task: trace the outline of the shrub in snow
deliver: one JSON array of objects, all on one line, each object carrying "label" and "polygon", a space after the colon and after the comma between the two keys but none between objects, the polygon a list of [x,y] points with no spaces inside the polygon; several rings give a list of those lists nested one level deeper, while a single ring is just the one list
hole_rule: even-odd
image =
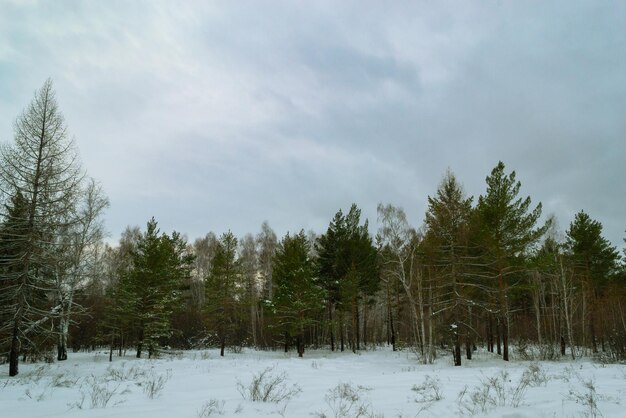
[{"label": "shrub in snow", "polygon": [[[81,397],[79,401],[69,405],[71,408],[75,407],[79,409],[83,409],[85,400],[89,400],[91,409],[100,408],[106,408],[118,391],[120,384],[114,385],[110,385],[109,382],[102,382],[101,384],[95,376],[92,375],[84,379],[80,389]],[[123,402],[123,400],[119,400],[116,404]]]},{"label": "shrub in snow", "polygon": [[417,395],[414,402],[423,403],[427,403],[441,400],[443,398],[442,395],[440,385],[440,379],[437,377],[433,378],[429,375],[426,375],[424,382],[420,385],[414,385],[412,389]]},{"label": "shrub in snow", "polygon": [[302,390],[299,385],[295,384],[290,386],[287,382],[287,376],[285,372],[278,373],[274,373],[274,367],[268,367],[261,372],[254,375],[251,381],[247,386],[240,382],[237,383],[237,389],[244,399],[254,401],[278,403],[284,401],[288,401],[299,394]]},{"label": "shrub in snow", "polygon": [[142,382],[137,383],[142,386],[144,392],[151,400],[159,396],[163,390],[166,382],[170,379],[171,375],[171,370],[168,369],[166,374],[157,375],[151,374]]},{"label": "shrub in snow", "polygon": [[580,380],[583,386],[583,390],[570,389],[569,394],[567,399],[576,402],[576,403],[584,406],[585,408],[582,414],[585,417],[597,418],[602,415],[598,407],[598,401],[604,400],[608,399],[596,392],[595,383],[593,380],[585,380],[587,381]]},{"label": "shrub in snow", "polygon": [[349,383],[340,383],[326,394],[325,400],[330,410],[328,413],[324,411],[319,411],[313,414],[316,418],[346,418],[375,417],[379,416],[372,411],[371,406],[363,397],[364,393],[370,389],[362,386],[354,386]]},{"label": "shrub in snow", "polygon": [[224,410],[224,406],[225,402],[215,399],[211,399],[203,404],[198,413],[198,418],[205,418],[210,416],[214,414],[220,415],[224,415],[225,411]]},{"label": "shrub in snow", "polygon": [[145,378],[149,373],[149,369],[144,368],[139,365],[133,365],[129,368],[126,368],[126,364],[125,362],[118,368],[112,366],[108,367],[104,376],[105,380],[120,381],[118,382],[131,381],[129,380],[136,381]]},{"label": "shrub in snow", "polygon": [[508,371],[505,370],[491,377],[481,379],[479,384],[470,390],[467,386],[460,392],[457,401],[460,415],[475,415],[479,413],[486,413],[499,406],[510,406],[516,408],[520,406],[524,399],[527,389],[531,385],[533,373],[523,374],[517,384],[512,384]]},{"label": "shrub in snow", "polygon": [[68,388],[73,387],[77,384],[80,379],[72,376],[61,373],[57,373],[51,377],[50,386],[53,387],[57,387]]},{"label": "shrub in snow", "polygon": [[532,363],[534,364],[529,365],[527,369],[523,372],[521,380],[527,385],[533,387],[546,386],[549,379],[544,369],[537,363]]}]

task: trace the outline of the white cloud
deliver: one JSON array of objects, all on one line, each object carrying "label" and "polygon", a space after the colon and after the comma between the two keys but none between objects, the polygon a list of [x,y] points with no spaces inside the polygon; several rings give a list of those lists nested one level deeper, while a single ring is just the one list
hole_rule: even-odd
[{"label": "white cloud", "polygon": [[545,202],[546,212],[555,211],[565,228],[575,212],[583,208],[605,225],[608,238],[621,245],[626,192],[623,177],[626,125],[622,113],[626,106],[625,5],[593,2],[518,3],[403,2],[383,5],[377,2],[182,2],[58,2],[2,2],[0,11],[0,139],[11,138],[11,123],[46,77],[53,76],[61,105],[90,174],[102,181],[112,200],[108,225],[115,237],[128,224],[142,224],[153,214],[168,228],[178,228],[193,237],[230,228],[239,234],[255,231],[265,218],[281,233],[302,228],[324,229],[333,213],[355,201],[373,223],[376,203],[382,201],[404,206],[416,227],[422,220],[427,195],[434,193],[441,176],[449,166],[472,195],[484,192],[484,178],[499,159],[518,172],[524,194]]}]

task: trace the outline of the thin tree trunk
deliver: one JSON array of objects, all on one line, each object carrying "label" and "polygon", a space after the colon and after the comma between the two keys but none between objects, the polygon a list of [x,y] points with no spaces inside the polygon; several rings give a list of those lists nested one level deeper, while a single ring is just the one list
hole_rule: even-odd
[{"label": "thin tree trunk", "polygon": [[571,289],[568,289],[565,273],[563,266],[562,258],[559,258],[561,274],[561,288],[563,304],[563,309],[567,335],[571,351],[572,360],[575,360],[575,356],[573,340],[572,324],[571,309],[570,302],[571,304],[571,295],[567,292]]},{"label": "thin tree trunk", "polygon": [[112,332],[111,337],[110,345],[109,356],[109,362],[112,362],[112,359],[114,347],[114,335]]},{"label": "thin tree trunk", "polygon": [[502,355],[504,361],[509,361],[508,333],[509,323],[508,312],[508,308],[506,300],[506,292],[503,274],[500,270],[498,277],[499,296],[500,304],[500,312],[502,316],[502,323],[501,323],[503,351]]},{"label": "thin tree trunk", "polygon": [[[12,335],[11,345],[9,357],[9,376],[16,376],[19,372],[19,358],[20,350],[21,346],[19,338],[19,330],[21,314],[16,316],[14,323]],[[18,308],[18,312],[21,311],[21,307]]]},{"label": "thin tree trunk", "polygon": [[284,334],[284,352],[286,353],[288,352],[289,344],[288,346],[289,339],[288,341],[289,336],[287,331],[285,331]]},{"label": "thin tree trunk", "polygon": [[331,350],[331,351],[335,351],[335,342],[334,327],[332,310],[333,306],[331,302],[329,300],[328,305],[329,328],[330,332]]},{"label": "thin tree trunk", "polygon": [[367,296],[364,303],[363,304],[363,322],[362,320],[363,326],[363,337],[362,335],[363,348],[365,349],[367,345],[367,311],[368,313],[367,307],[368,303],[367,302]]},{"label": "thin tree trunk", "polygon": [[138,340],[136,357],[138,358],[142,358],[141,357],[143,342],[143,337],[144,333],[143,326],[140,331],[140,334]]},{"label": "thin tree trunk", "polygon": [[460,338],[457,331],[455,331],[456,336],[455,334],[454,355],[454,366],[462,366],[461,361],[462,363],[461,357]]},{"label": "thin tree trunk", "polygon": [[344,333],[344,331],[343,310],[340,310],[339,318],[340,322],[339,321],[340,337],[340,351],[343,352],[345,348]]},{"label": "thin tree trunk", "polygon": [[497,350],[497,354],[500,355],[502,354],[501,345],[501,334],[500,319],[497,319],[496,322],[496,336]]}]

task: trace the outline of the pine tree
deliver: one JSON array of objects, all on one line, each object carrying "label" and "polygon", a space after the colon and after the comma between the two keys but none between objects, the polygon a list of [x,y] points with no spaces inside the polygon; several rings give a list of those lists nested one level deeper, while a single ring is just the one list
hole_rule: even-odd
[{"label": "pine tree", "polygon": [[541,202],[530,213],[531,197],[517,198],[522,184],[516,180],[515,171],[505,175],[505,165],[500,161],[486,179],[487,187],[486,194],[479,197],[478,204],[476,209],[475,228],[476,236],[482,249],[482,255],[484,259],[484,270],[481,274],[497,287],[494,292],[497,300],[494,306],[497,310],[503,346],[503,360],[509,361],[509,337],[510,321],[508,296],[509,290],[509,276],[521,273],[524,269],[524,259],[531,247],[535,244],[548,228],[547,224],[537,229],[536,225],[541,215]]},{"label": "pine tree", "polygon": [[[315,244],[317,255],[317,272],[319,276],[321,286],[324,288],[326,296],[326,306],[330,335],[331,351],[335,351],[335,334],[336,322],[334,315],[338,304],[341,300],[340,287],[340,282],[345,273],[343,266],[339,259],[340,255],[340,244],[346,234],[344,224],[345,223],[343,214],[340,209],[335,215],[328,228],[326,233],[320,236]],[[342,333],[341,344],[341,349],[343,352],[343,335]]]},{"label": "pine tree", "polygon": [[341,346],[342,352],[344,348],[343,322],[344,314],[349,314],[352,320],[352,329],[351,338],[353,351],[359,349],[361,340],[361,309],[367,309],[369,299],[380,287],[379,274],[377,262],[377,251],[368,232],[368,224],[367,220],[360,226],[360,210],[354,203],[345,217],[341,209],[337,212],[330,224],[326,233],[319,237],[315,246],[318,260],[317,269],[323,286],[327,295],[327,310],[331,331],[331,348],[334,349],[334,323],[333,314],[338,308]]},{"label": "pine tree", "polygon": [[185,283],[189,277],[194,257],[188,252],[186,242],[178,233],[174,232],[171,237],[166,234],[159,235],[156,219],[152,218],[147,224],[147,229],[137,244],[137,249],[132,255],[132,267],[128,273],[121,278],[116,294],[118,303],[126,316],[131,319],[137,342],[137,358],[141,357],[142,351],[145,345],[150,358],[154,355],[162,340],[167,339],[171,334],[171,317],[174,310],[181,299]]},{"label": "pine tree", "polygon": [[[602,237],[602,224],[592,219],[583,211],[579,211],[570,225],[566,233],[567,237],[566,246],[576,275],[580,280],[583,291],[583,323],[588,324],[593,352],[597,352],[597,301],[612,274],[616,272],[619,255],[616,248],[610,245],[609,241]],[[586,331],[583,326],[583,335],[586,335]]]},{"label": "pine tree", "polygon": [[[221,356],[224,356],[226,344],[234,337],[237,330],[241,314],[238,303],[241,298],[241,267],[237,260],[237,240],[230,231],[221,236],[215,250],[210,271],[205,284],[206,297],[205,310],[209,327],[216,332]],[[241,343],[241,341],[231,341],[231,343]]]},{"label": "pine tree", "polygon": [[303,230],[299,234],[292,236],[288,234],[284,237],[278,246],[273,262],[274,267],[273,274],[275,289],[274,297],[269,306],[278,326],[282,329],[285,335],[285,349],[287,350],[289,338],[295,337],[298,355],[303,356],[305,347],[304,332],[307,327],[318,322],[319,315],[324,309],[324,292],[316,279],[315,266],[309,255],[310,251],[309,244]]}]

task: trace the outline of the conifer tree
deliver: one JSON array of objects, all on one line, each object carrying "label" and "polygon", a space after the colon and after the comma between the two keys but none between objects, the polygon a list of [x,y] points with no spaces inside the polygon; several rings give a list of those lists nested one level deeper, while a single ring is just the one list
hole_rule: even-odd
[{"label": "conifer tree", "polygon": [[[241,314],[238,303],[242,295],[240,283],[241,279],[241,266],[237,259],[237,240],[229,230],[222,235],[216,247],[210,271],[205,284],[206,300],[205,309],[209,328],[215,330],[220,348],[220,355],[223,356],[228,340],[233,338],[239,322]],[[241,341],[231,341],[231,343],[241,343]]]},{"label": "conifer tree", "polygon": [[22,252],[11,259],[3,260],[4,268],[11,269],[11,277],[6,279],[18,284],[8,292],[2,292],[0,303],[3,309],[12,312],[9,326],[11,330],[9,362],[9,374],[14,377],[18,372],[19,353],[32,334],[44,335],[50,332],[45,323],[57,314],[57,306],[47,306],[48,302],[45,298],[33,299],[35,294],[54,292],[55,286],[49,269],[55,264],[54,256],[59,255],[54,249],[54,243],[60,230],[66,223],[65,214],[72,212],[83,176],[72,141],[68,138],[66,125],[57,104],[50,78],[35,95],[34,99],[15,122],[15,140],[13,144],[3,146],[0,150],[0,195],[4,199],[20,195],[25,202],[24,224],[20,235],[9,237]]},{"label": "conifer tree", "polygon": [[167,339],[171,333],[171,315],[181,299],[185,282],[189,277],[194,257],[188,252],[185,240],[175,231],[170,237],[166,234],[159,235],[156,219],[152,218],[147,224],[147,228],[138,243],[136,251],[132,255],[132,267],[128,274],[122,277],[117,295],[118,299],[116,303],[120,304],[126,315],[130,317],[137,341],[137,357],[140,358],[145,345],[150,358],[154,355],[162,340]]},{"label": "conifer tree", "polygon": [[360,226],[360,210],[354,203],[345,217],[340,209],[331,222],[326,233],[318,238],[316,245],[316,250],[318,261],[318,273],[328,298],[327,303],[327,311],[331,329],[331,348],[334,348],[334,326],[333,313],[338,307],[340,316],[339,321],[341,348],[343,352],[344,346],[343,323],[344,314],[349,314],[352,321],[351,344],[354,350],[360,349],[361,337],[361,309],[367,309],[369,297],[379,290],[380,285],[377,261],[377,251],[368,232],[368,224],[367,220]]},{"label": "conifer tree", "polygon": [[[593,352],[597,352],[597,326],[597,302],[611,275],[616,272],[619,255],[616,248],[610,245],[609,241],[602,236],[602,223],[592,219],[586,212],[580,211],[570,225],[567,231],[566,247],[570,257],[574,271],[579,280],[583,290],[582,297],[585,303],[583,305],[584,311],[582,315],[583,324],[588,324],[588,330],[590,335]],[[583,326],[583,335],[587,334],[586,326]]]},{"label": "conifer tree", "polygon": [[426,240],[429,244],[433,253],[430,262],[435,269],[440,281],[439,285],[443,293],[437,302],[436,311],[446,313],[447,324],[454,337],[454,362],[456,366],[461,366],[460,347],[462,337],[466,338],[468,358],[471,358],[471,334],[472,330],[470,314],[472,302],[468,291],[465,277],[468,261],[468,239],[472,198],[466,198],[460,185],[453,174],[448,172],[439,186],[435,197],[428,197],[428,209],[425,222],[427,227]]},{"label": "conifer tree", "polygon": [[288,233],[280,242],[273,260],[273,275],[275,287],[274,299],[270,302],[270,307],[278,325],[285,334],[285,349],[287,350],[289,338],[295,337],[298,355],[303,356],[305,347],[304,334],[306,327],[319,322],[319,315],[324,309],[324,293],[316,278],[314,262],[310,257],[310,245],[303,231],[298,234],[291,237]]},{"label": "conifer tree", "polygon": [[523,199],[518,197],[521,186],[514,171],[507,175],[503,163],[499,162],[486,179],[487,187],[486,194],[479,197],[476,209],[476,224],[474,230],[482,252],[484,267],[481,275],[489,281],[496,297],[494,308],[497,309],[500,329],[503,345],[503,360],[509,361],[509,330],[510,326],[509,303],[509,277],[518,274],[524,270],[524,260],[528,252],[548,228],[548,224],[541,227],[536,227],[542,208],[540,203],[530,212],[531,197]]}]

